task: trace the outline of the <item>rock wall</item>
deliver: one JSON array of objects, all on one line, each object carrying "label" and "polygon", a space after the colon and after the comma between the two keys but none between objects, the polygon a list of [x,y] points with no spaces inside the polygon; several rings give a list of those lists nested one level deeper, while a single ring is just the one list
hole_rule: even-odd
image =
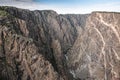
[{"label": "rock wall", "polygon": [[67,54],[68,58],[68,65],[70,69],[70,72],[75,75],[73,76],[76,78],[91,80],[119,80],[120,78],[120,31],[119,33],[120,27],[120,13],[116,13],[100,12],[93,12],[88,19],[87,24],[86,22],[86,27],[85,31],[83,31],[82,35],[78,36],[78,37],[75,42],[73,46],[69,51]]},{"label": "rock wall", "polygon": [[45,10],[41,11],[37,10],[33,11],[26,10],[13,7],[9,7],[3,6],[5,7],[0,7],[0,80],[95,80],[119,80],[120,78],[120,69],[120,46],[119,48],[120,42],[119,33],[120,14],[118,13],[98,12],[94,12],[90,14],[78,15],[80,14],[69,14],[61,15],[63,14],[58,14],[54,11],[50,10]]}]

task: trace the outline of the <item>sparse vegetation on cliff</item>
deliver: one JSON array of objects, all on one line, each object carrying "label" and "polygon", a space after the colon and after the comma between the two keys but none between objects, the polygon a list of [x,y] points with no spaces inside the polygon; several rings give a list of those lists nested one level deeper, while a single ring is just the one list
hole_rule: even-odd
[{"label": "sparse vegetation on cliff", "polygon": [[8,16],[10,14],[6,12],[7,11],[1,10],[0,11],[0,17]]}]

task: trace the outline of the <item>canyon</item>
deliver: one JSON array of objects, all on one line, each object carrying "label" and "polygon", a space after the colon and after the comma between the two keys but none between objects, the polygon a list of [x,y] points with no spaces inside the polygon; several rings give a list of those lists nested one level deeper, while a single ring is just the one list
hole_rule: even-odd
[{"label": "canyon", "polygon": [[16,7],[1,6],[0,9],[0,80],[120,80],[120,12],[102,12],[96,11],[89,14],[58,14],[57,12],[50,10],[37,10],[31,11],[26,9],[14,8]]}]

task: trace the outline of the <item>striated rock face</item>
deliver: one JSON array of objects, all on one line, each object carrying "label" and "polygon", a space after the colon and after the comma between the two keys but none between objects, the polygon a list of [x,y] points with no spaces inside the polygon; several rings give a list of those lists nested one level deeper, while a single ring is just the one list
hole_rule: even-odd
[{"label": "striated rock face", "polygon": [[67,54],[68,58],[68,65],[70,69],[70,71],[74,76],[75,78],[91,80],[120,80],[120,31],[120,13],[113,13],[97,12],[93,12],[88,19],[86,23],[85,29],[86,30],[81,33],[83,35],[79,35],[75,42],[73,46],[69,51]]},{"label": "striated rock face", "polygon": [[[27,27],[27,22],[24,20],[16,17],[7,13],[9,15],[1,16],[0,17],[1,20],[0,25],[0,80],[63,80],[63,78],[59,76],[57,72],[54,69],[51,63],[47,60],[45,58],[39,50],[38,46],[36,46],[35,40],[33,38],[29,37],[29,34],[30,32]],[[12,11],[12,8],[11,9]]]},{"label": "striated rock face", "polygon": [[35,10],[37,11],[32,11],[10,7],[0,7],[0,80],[119,80],[120,78],[120,29],[120,13],[97,12],[94,12],[90,14],[81,15],[77,14],[65,14],[67,15],[57,14],[56,12],[49,10],[41,11]]}]

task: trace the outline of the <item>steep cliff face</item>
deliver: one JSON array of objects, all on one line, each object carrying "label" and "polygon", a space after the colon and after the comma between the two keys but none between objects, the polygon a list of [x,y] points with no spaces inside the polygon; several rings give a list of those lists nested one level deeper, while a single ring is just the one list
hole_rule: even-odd
[{"label": "steep cliff face", "polygon": [[120,13],[116,13],[98,12],[93,12],[88,19],[85,30],[82,34],[83,35],[78,36],[78,37],[75,42],[73,46],[69,52],[67,53],[68,59],[68,65],[70,69],[70,71],[74,76],[76,78],[91,80],[119,80],[120,78],[120,31]]},{"label": "steep cliff face", "polygon": [[[49,61],[45,58],[43,54],[46,54],[41,51],[40,50],[39,52],[39,47],[42,47],[40,49],[45,49],[44,47],[39,46],[39,45],[39,43],[37,47],[37,43],[36,39],[31,37],[31,35],[29,36],[30,33],[32,34],[33,32],[33,36],[34,38],[34,30],[36,29],[32,30],[34,27],[31,28],[32,31],[31,32],[29,30],[27,24],[28,24],[26,20],[22,19],[23,18],[16,17],[13,15],[9,14],[9,12],[7,12],[4,10],[8,8],[6,7],[1,7],[0,24],[0,80],[63,80],[63,78],[55,71],[53,66],[50,61]],[[12,8],[8,9],[11,11],[15,8]],[[47,47],[48,46],[46,44],[45,47]],[[49,53],[46,53],[49,55],[50,51]],[[6,15],[1,15],[4,14]],[[37,31],[36,34],[37,36]],[[32,22],[31,23],[32,25]],[[47,48],[46,49],[47,50]]]},{"label": "steep cliff face", "polygon": [[72,80],[76,79],[81,80],[81,79],[90,80],[94,79],[101,80],[103,79],[108,80],[115,80],[120,79],[120,58],[119,60],[120,54],[120,46],[119,48],[120,42],[119,38],[120,32],[119,34],[120,25],[119,27],[120,19],[120,14],[118,13],[92,12],[94,13],[84,15],[70,14],[62,15],[50,10],[41,11],[35,10],[37,11],[32,11],[10,7],[0,7],[0,80]]},{"label": "steep cliff face", "polygon": [[[81,26],[83,27],[81,21],[76,20],[78,19],[85,20],[87,15],[82,16],[78,15],[71,15],[67,16],[63,15],[58,15],[56,12],[52,11],[32,11],[14,8],[15,7],[0,7],[1,14],[0,19],[1,19],[0,23],[1,31],[1,41],[1,49],[3,50],[4,48],[5,53],[1,51],[1,58],[5,57],[6,62],[10,61],[13,62],[7,65],[13,66],[11,68],[15,69],[14,76],[13,78],[23,80],[29,79],[36,80],[48,80],[46,79],[53,80],[62,80],[60,79],[68,80],[72,79],[72,75],[68,72],[66,61],[65,63],[65,58],[64,54],[66,54],[69,48],[72,46],[76,39],[78,35],[78,28],[82,29]],[[2,77],[6,77],[9,72],[6,72],[6,76],[4,73],[1,73]],[[6,65],[4,65],[0,67],[2,72],[3,68]],[[6,37],[8,42],[7,44],[5,41]],[[6,59],[7,55],[8,55],[9,60]],[[75,18],[73,20],[73,22],[71,18]],[[3,60],[0,61],[3,62]],[[38,66],[41,65],[43,66]],[[10,77],[9,75],[8,78]]]}]

